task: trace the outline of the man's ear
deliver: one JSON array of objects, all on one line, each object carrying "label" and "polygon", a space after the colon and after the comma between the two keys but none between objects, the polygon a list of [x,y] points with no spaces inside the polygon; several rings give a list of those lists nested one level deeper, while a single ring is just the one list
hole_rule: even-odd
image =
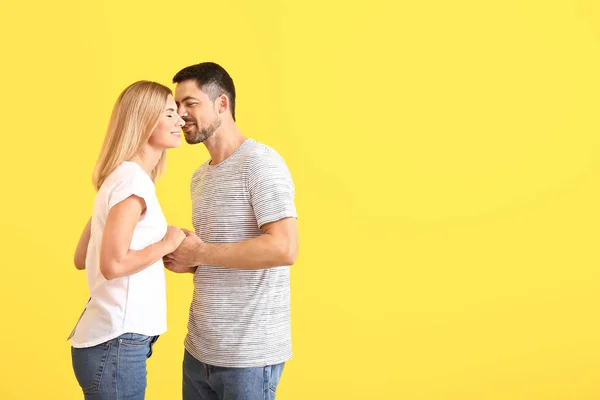
[{"label": "man's ear", "polygon": [[216,100],[217,106],[217,112],[220,114],[225,113],[226,111],[229,107],[229,99],[226,94],[220,94]]}]

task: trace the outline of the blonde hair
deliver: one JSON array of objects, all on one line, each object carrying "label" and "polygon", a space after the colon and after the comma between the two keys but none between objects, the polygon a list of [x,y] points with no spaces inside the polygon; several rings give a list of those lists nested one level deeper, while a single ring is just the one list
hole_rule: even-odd
[{"label": "blonde hair", "polygon": [[[92,181],[95,188],[99,190],[104,181],[117,167],[140,153],[156,127],[163,112],[169,95],[173,92],[167,87],[159,83],[148,81],[138,81],[129,86],[120,94],[113,108],[107,131],[93,175]],[[166,149],[151,174],[153,182],[161,175],[166,165]]]}]

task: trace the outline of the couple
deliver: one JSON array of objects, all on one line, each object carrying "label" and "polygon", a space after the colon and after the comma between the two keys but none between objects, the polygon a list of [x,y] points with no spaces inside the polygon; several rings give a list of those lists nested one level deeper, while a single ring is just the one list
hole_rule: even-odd
[{"label": "couple", "polygon": [[[157,83],[145,81],[136,82],[122,92],[115,105],[93,177],[97,191],[92,216],[81,236],[75,252],[75,267],[86,270],[90,299],[72,334],[72,359],[75,375],[86,399],[144,399],[146,387],[146,362],[158,337],[166,331],[166,287],[164,267],[175,273],[193,273],[194,287],[183,361],[183,400],[253,400],[273,399],[285,362],[291,358],[290,305],[290,267],[296,260],[298,238],[293,181],[284,160],[271,148],[244,136],[235,124],[235,87],[229,74],[218,64],[207,62],[185,68],[174,76],[175,97],[169,88]],[[156,196],[154,182],[165,166],[166,149],[180,147],[180,127],[189,144],[205,143],[211,158],[196,170],[191,181],[194,233],[168,225]]]}]

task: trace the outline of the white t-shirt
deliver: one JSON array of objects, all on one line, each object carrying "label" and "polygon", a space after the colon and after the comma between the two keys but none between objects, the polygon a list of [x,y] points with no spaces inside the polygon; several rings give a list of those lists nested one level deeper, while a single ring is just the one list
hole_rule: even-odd
[{"label": "white t-shirt", "polygon": [[135,227],[130,248],[134,250],[140,250],[161,240],[167,232],[167,222],[155,194],[155,187],[150,177],[137,163],[125,162],[106,178],[95,198],[91,227],[91,234],[86,257],[86,271],[91,300],[76,327],[72,343],[75,348],[91,347],[107,341],[126,333],[135,333],[152,336],[166,332],[166,280],[162,258],[144,270],[134,274],[107,281],[100,271],[99,263],[101,242],[108,212],[115,205],[132,195],[143,198],[146,204],[146,210]]}]

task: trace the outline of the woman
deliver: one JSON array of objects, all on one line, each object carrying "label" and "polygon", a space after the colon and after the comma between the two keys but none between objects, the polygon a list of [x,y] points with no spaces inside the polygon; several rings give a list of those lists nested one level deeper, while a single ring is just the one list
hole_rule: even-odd
[{"label": "woman", "polygon": [[158,336],[166,331],[166,284],[162,258],[176,249],[186,236],[179,228],[168,226],[156,196],[154,182],[164,168],[167,149],[181,146],[180,129],[185,123],[176,112],[177,108],[169,88],[155,82],[139,81],[126,88],[119,97],[114,107],[106,135],[93,176],[93,182],[97,191],[92,216],[81,236],[75,254],[75,264],[78,269],[86,269],[90,300],[75,329],[72,342],[72,358],[74,371],[86,399],[144,399],[146,386],[146,361]]}]

